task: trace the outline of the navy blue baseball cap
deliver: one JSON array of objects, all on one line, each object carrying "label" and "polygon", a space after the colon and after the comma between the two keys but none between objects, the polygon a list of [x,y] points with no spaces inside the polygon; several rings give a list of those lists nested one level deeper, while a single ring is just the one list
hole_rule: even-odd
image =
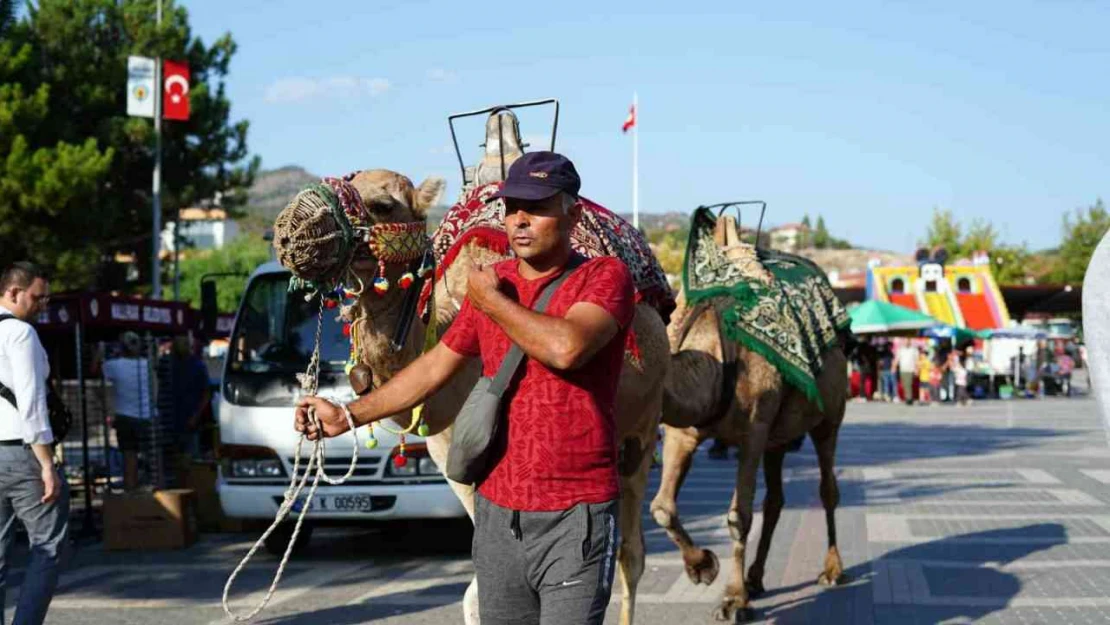
[{"label": "navy blue baseball cap", "polygon": [[505,198],[524,200],[544,200],[562,191],[576,198],[581,186],[581,180],[572,162],[564,156],[550,151],[527,152],[513,163],[509,169],[506,180],[500,191],[493,195],[490,199]]}]

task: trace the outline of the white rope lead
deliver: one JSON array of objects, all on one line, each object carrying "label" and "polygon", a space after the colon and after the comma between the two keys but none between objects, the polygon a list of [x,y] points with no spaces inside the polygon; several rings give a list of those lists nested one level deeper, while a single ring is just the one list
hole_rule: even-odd
[{"label": "white rope lead", "polygon": [[[320,436],[314,443],[303,474],[298,477],[302,448],[306,435],[301,433],[295,449],[291,480],[274,521],[255,543],[229,577],[223,590],[222,603],[225,614],[235,622],[247,622],[261,612],[272,598],[287,566],[306,515],[310,507],[321,478],[329,484],[340,485],[352,476],[357,465],[359,444],[355,423],[349,409],[340,403],[354,439],[351,461],[347,471],[341,478],[330,478],[324,468],[326,446],[323,435],[323,428],[313,409],[309,409],[308,416]],[[299,513],[292,534],[268,591],[260,603],[246,615],[238,615],[232,612],[228,600],[229,593],[236,578],[267,539],[288,516],[307,483],[310,473],[313,477],[311,486]],[[315,348],[306,373],[301,376],[302,389],[309,395],[315,395],[318,389],[320,342],[323,313],[322,297],[316,337]]]}]

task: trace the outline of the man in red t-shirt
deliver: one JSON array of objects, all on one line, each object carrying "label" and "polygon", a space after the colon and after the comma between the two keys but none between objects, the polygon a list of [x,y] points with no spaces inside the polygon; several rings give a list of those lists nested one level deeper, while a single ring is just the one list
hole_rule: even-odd
[{"label": "man in red t-shirt", "polygon": [[[475,505],[474,563],[478,579],[480,616],[484,625],[503,623],[602,623],[609,600],[616,557],[618,480],[614,404],[627,334],[634,314],[634,294],[630,272],[620,260],[608,256],[582,262],[556,290],[543,315],[530,310],[543,290],[575,260],[570,234],[580,216],[578,174],[569,159],[551,152],[527,153],[512,165],[499,196],[505,203],[505,226],[515,258],[471,271],[467,296],[459,315],[440,343],[374,392],[344,407],[313,396],[299,402],[294,427],[312,439],[341,434],[348,429],[345,410],[359,426],[407,411],[435,393],[473,357],[481,358],[485,376],[494,376],[514,342],[527,356],[504,397],[505,422],[490,473],[478,486]],[[313,406],[324,431],[313,428],[306,412]]]}]

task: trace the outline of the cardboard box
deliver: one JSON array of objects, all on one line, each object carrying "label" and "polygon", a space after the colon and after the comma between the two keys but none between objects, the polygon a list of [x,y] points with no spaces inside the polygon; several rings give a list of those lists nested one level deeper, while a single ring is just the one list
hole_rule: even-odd
[{"label": "cardboard box", "polygon": [[205,463],[193,462],[187,468],[181,481],[183,487],[194,490],[197,502],[197,520],[200,531],[218,531],[223,519],[222,510],[216,488],[217,471],[214,463]]},{"label": "cardboard box", "polygon": [[105,548],[109,550],[163,550],[184,548],[193,544],[197,539],[196,494],[191,489],[172,489],[110,496],[105,498],[103,507]]}]

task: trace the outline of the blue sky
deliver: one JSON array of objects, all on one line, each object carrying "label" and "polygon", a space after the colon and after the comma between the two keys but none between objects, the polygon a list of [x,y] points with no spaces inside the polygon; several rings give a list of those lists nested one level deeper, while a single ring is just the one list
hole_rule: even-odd
[{"label": "blue sky", "polygon": [[[251,120],[250,146],[268,169],[294,163],[323,176],[372,167],[395,169],[415,179],[444,175],[452,199],[461,181],[446,122],[447,114],[509,102],[556,96],[562,103],[558,149],[572,157],[582,175],[584,194],[619,212],[631,211],[631,138],[619,132],[635,90],[640,102],[640,205],[643,212],[688,211],[699,205],[737,199],[766,199],[770,224],[797,221],[806,213],[824,216],[834,234],[871,247],[910,253],[936,206],[953,210],[964,220],[992,220],[1006,241],[1042,248],[1058,244],[1063,213],[1110,196],[1110,4],[1098,2],[863,2],[841,3],[666,2],[594,2],[502,3],[391,1],[194,0],[186,2],[195,34],[209,41],[229,30],[239,44],[228,85],[235,117]],[[550,111],[522,114],[523,133],[538,147],[549,133]],[[462,127],[461,144],[468,162],[477,159],[481,122]]]}]

